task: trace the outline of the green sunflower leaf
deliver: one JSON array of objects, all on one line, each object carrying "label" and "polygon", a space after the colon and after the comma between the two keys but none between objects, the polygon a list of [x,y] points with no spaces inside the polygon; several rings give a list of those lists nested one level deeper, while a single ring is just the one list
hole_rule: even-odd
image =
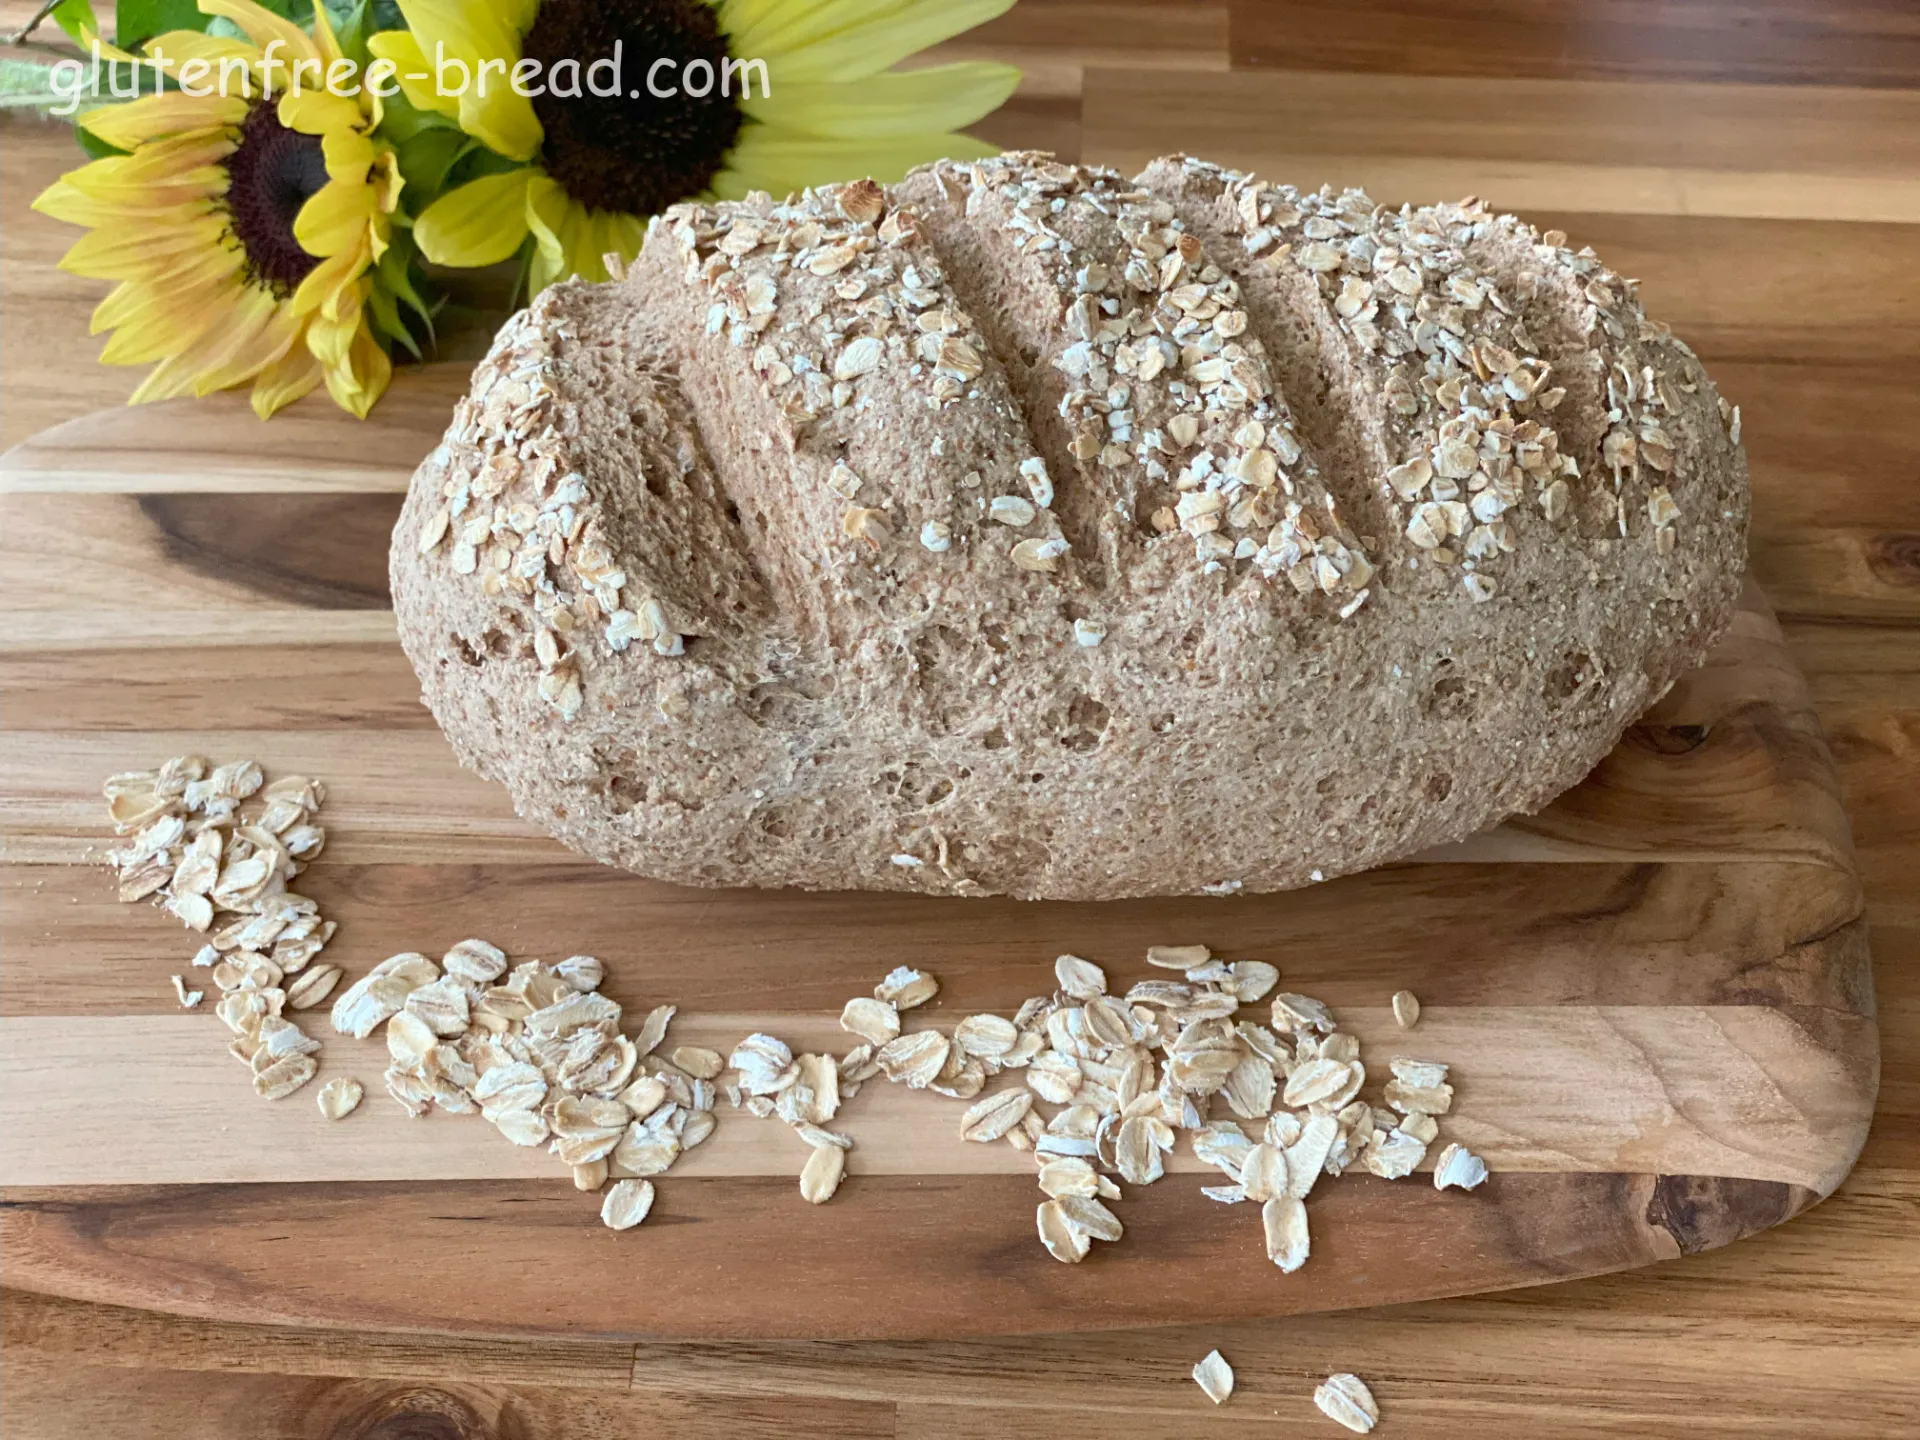
[{"label": "green sunflower leaf", "polygon": [[84,37],[86,32],[98,33],[98,22],[89,0],[62,0],[49,14],[63,32],[78,45],[86,45]]},{"label": "green sunflower leaf", "polygon": [[367,36],[372,33],[368,26],[370,7],[367,0],[345,5],[338,0],[323,0],[323,7],[337,39],[343,55],[353,61],[360,70],[364,70],[370,58],[366,45]]},{"label": "green sunflower leaf", "polygon": [[371,35],[385,30],[406,28],[406,23],[394,0],[321,0],[341,45],[343,53],[363,68],[371,61],[366,42]]},{"label": "green sunflower leaf", "polygon": [[416,361],[422,358],[420,347],[400,315],[394,296],[376,285],[368,293],[367,304],[376,333],[383,334],[406,350]]},{"label": "green sunflower leaf", "polygon": [[379,133],[399,145],[426,129],[444,129],[460,133],[457,119],[431,111],[421,110],[413,106],[406,98],[403,92],[396,91],[394,95],[383,99],[383,117]]},{"label": "green sunflower leaf", "polygon": [[406,183],[402,195],[415,215],[442,192],[449,173],[477,143],[458,129],[449,127],[423,127],[408,139],[396,145],[401,171]]},{"label": "green sunflower leaf", "polygon": [[524,168],[525,162],[512,160],[476,143],[461,154],[457,163],[450,168],[445,183],[448,188],[485,175],[496,174]]},{"label": "green sunflower leaf", "polygon": [[130,153],[103,140],[76,126],[74,131],[77,142],[90,159],[101,159]]},{"label": "green sunflower leaf", "polygon": [[122,49],[131,49],[156,35],[175,30],[206,31],[213,17],[200,12],[195,0],[116,0],[114,40]]},{"label": "green sunflower leaf", "polygon": [[313,0],[257,0],[263,8],[306,27],[311,27],[313,9]]},{"label": "green sunflower leaf", "polygon": [[427,325],[430,332],[434,308],[421,297],[411,276],[419,257],[417,246],[409,232],[393,234],[389,245],[377,265],[379,279],[391,293],[407,303]]}]

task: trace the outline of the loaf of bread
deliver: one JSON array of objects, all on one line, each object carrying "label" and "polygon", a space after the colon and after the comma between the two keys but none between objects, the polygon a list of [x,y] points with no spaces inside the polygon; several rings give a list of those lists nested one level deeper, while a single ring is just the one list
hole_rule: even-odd
[{"label": "loaf of bread", "polygon": [[620,282],[555,286],[503,329],[440,445],[415,474],[390,562],[401,635],[432,710],[463,761],[507,786],[520,813],[587,855],[673,882],[1080,899],[1287,888],[1395,859],[1537,808],[1578,781],[1729,623],[1743,565],[1748,496],[1737,421],[1688,347],[1643,314],[1634,287],[1587,251],[1475,204],[1388,210],[1358,192],[1303,192],[1177,156],[1132,179],[1034,153],[789,197],[674,208],[652,225],[642,256]]}]

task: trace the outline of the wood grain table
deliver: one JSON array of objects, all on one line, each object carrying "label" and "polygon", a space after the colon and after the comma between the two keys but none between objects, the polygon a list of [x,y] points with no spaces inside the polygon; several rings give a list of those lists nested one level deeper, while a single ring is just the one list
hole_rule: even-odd
[{"label": "wood grain table", "polygon": [[[981,128],[994,139],[1125,166],[1175,147],[1301,183],[1364,183],[1383,200],[1483,197],[1595,244],[1698,349],[1744,412],[1755,486],[1753,562],[1807,679],[1846,784],[1867,901],[1883,1040],[1879,1115],[1859,1164],[1832,1199],[1793,1222],[1727,1248],[1625,1274],[1499,1296],[1243,1324],[938,1344],[627,1344],[232,1326],[10,1293],[0,1300],[0,1426],[8,1440],[171,1437],[730,1436],[759,1428],[801,1437],[1338,1435],[1305,1401],[1315,1379],[1334,1368],[1368,1375],[1386,1413],[1382,1436],[1920,1436],[1920,473],[1920,10],[1897,0],[1330,0],[1217,5],[1027,1],[949,50],[1014,59],[1029,76],[1016,100]],[[94,365],[85,319],[98,290],[53,268],[72,232],[27,212],[27,201],[78,154],[61,128],[0,123],[0,444],[120,399],[132,378]],[[1240,1374],[1235,1399],[1216,1412],[1186,1377],[1192,1362],[1217,1345]],[[0,675],[9,709],[52,683],[26,663]]]}]

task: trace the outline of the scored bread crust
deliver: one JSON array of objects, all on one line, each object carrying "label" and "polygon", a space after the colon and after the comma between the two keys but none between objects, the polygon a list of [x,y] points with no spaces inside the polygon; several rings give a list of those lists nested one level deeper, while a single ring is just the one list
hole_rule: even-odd
[{"label": "scored bread crust", "polygon": [[1132,179],[1031,153],[924,167],[898,186],[855,185],[667,212],[622,282],[555,285],[503,328],[441,444],[415,474],[390,557],[400,634],[432,710],[463,762],[507,786],[520,813],[587,855],[674,882],[1078,899],[1286,888],[1389,861],[1537,809],[1581,778],[1676,676],[1699,662],[1730,621],[1743,566],[1748,496],[1737,422],[1694,357],[1595,256],[1475,204],[1389,211],[1356,192],[1299,192],[1179,156]]}]

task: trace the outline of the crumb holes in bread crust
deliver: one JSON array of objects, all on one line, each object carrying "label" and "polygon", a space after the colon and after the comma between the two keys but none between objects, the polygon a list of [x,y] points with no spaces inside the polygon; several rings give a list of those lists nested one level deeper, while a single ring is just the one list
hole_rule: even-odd
[{"label": "crumb holes in bread crust", "polygon": [[705,802],[699,798],[682,795],[670,790],[656,779],[636,778],[619,773],[608,775],[604,788],[609,805],[615,814],[626,815],[644,806],[671,806],[689,814],[697,814],[704,810]]},{"label": "crumb holes in bread crust", "polygon": [[756,832],[770,839],[783,840],[792,838],[794,827],[790,811],[786,806],[765,807],[754,812],[751,824]]},{"label": "crumb holes in bread crust", "polygon": [[1061,720],[1055,726],[1061,744],[1067,749],[1083,753],[1097,749],[1110,722],[1110,710],[1106,705],[1083,693],[1076,693],[1068,705]]},{"label": "crumb holes in bread crust", "polygon": [[1439,657],[1434,666],[1435,678],[1429,688],[1422,707],[1428,716],[1446,719],[1466,717],[1472,713],[1476,705],[1467,677],[1453,673],[1454,661],[1447,657]]},{"label": "crumb holes in bread crust", "polygon": [[929,809],[941,804],[954,793],[954,782],[946,775],[929,769],[916,760],[905,761],[896,771],[883,772],[882,777],[894,797],[908,806],[917,809]]},{"label": "crumb holes in bread crust", "polygon": [[1550,701],[1561,702],[1571,698],[1587,681],[1594,671],[1592,657],[1583,651],[1574,651],[1564,655],[1560,662],[1548,675],[1543,686],[1543,695]]},{"label": "crumb holes in bread crust", "polygon": [[510,659],[531,654],[531,647],[523,636],[516,636],[497,626],[491,626],[483,634],[482,643],[487,654],[496,659]]}]

